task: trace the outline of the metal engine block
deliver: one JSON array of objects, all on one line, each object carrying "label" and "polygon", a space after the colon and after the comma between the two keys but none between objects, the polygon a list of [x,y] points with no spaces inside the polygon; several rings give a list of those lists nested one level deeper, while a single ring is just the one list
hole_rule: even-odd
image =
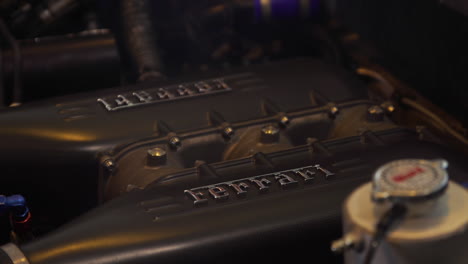
[{"label": "metal engine block", "polygon": [[[232,263],[244,260],[254,261],[291,260],[311,254],[328,263],[338,262],[339,258],[329,253],[327,242],[339,236],[341,208],[344,199],[355,187],[369,180],[373,171],[381,165],[394,159],[409,158],[435,159],[443,156],[450,164],[450,176],[456,181],[465,182],[468,168],[462,156],[427,129],[410,129],[397,125],[389,118],[394,109],[371,100],[366,86],[355,76],[331,65],[314,59],[296,59],[287,61],[254,66],[226,72],[215,72],[174,82],[145,83],[126,88],[53,99],[0,113],[0,132],[4,143],[0,151],[3,170],[9,171],[3,181],[8,183],[8,192],[20,190],[31,199],[31,211],[47,198],[57,196],[57,203],[40,209],[38,219],[58,210],[62,212],[58,225],[80,214],[84,215],[42,239],[26,244],[21,248],[31,263],[139,263],[162,262],[167,263],[220,261]],[[20,185],[27,175],[30,189]]]}]

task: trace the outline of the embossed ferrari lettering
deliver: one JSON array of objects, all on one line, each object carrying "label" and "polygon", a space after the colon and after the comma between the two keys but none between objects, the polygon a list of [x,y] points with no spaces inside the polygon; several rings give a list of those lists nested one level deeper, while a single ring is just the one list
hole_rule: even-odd
[{"label": "embossed ferrari lettering", "polygon": [[284,171],[268,174],[251,177],[242,179],[189,189],[184,191],[187,197],[192,200],[194,205],[206,204],[210,198],[217,201],[224,201],[230,199],[232,196],[240,198],[244,198],[251,191],[261,194],[268,193],[272,184],[277,184],[282,189],[296,188],[300,182],[307,184],[311,183],[317,175],[322,175],[326,179],[335,174],[318,164],[316,165],[310,166]]},{"label": "embossed ferrari lettering", "polygon": [[223,79],[215,79],[199,82],[160,88],[147,89],[139,91],[119,94],[118,95],[102,97],[97,99],[97,102],[104,106],[107,111],[114,111],[138,106],[165,102],[175,100],[195,97],[223,92],[231,91],[231,88],[225,83]]}]

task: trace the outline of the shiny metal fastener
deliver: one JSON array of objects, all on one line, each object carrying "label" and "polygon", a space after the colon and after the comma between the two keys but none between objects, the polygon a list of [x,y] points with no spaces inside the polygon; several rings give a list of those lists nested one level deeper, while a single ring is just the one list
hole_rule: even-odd
[{"label": "shiny metal fastener", "polygon": [[279,140],[280,132],[278,127],[271,125],[267,125],[261,129],[261,135],[260,139],[261,143],[265,144],[269,144],[277,142]]},{"label": "shiny metal fastener", "polygon": [[165,164],[165,163],[167,159],[167,154],[165,150],[161,148],[152,148],[147,151],[147,165],[152,166],[159,166]]},{"label": "shiny metal fastener", "polygon": [[349,233],[342,238],[337,240],[333,241],[331,245],[331,251],[334,253],[338,254],[351,249],[355,250],[356,252],[360,252],[364,249],[364,244],[362,240],[362,237],[359,236],[354,233]]},{"label": "shiny metal fastener", "polygon": [[387,101],[383,103],[379,106],[383,109],[384,109],[387,114],[389,114],[393,113],[396,109],[393,103],[389,101]]},{"label": "shiny metal fastener", "polygon": [[169,143],[170,147],[176,149],[181,146],[181,141],[179,137],[175,136],[174,136],[169,139]]},{"label": "shiny metal fastener", "polygon": [[338,107],[333,103],[330,103],[327,105],[328,109],[328,113],[330,118],[334,118],[338,115],[340,111]]},{"label": "shiny metal fastener", "polygon": [[230,126],[224,128],[222,133],[224,137],[229,138],[231,138],[234,134],[234,129]]},{"label": "shiny metal fastener", "polygon": [[367,120],[370,122],[379,122],[383,120],[384,118],[385,113],[383,109],[379,106],[375,105],[370,107],[369,107],[367,111]]},{"label": "shiny metal fastener", "polygon": [[107,156],[102,158],[102,166],[110,172],[113,172],[115,170],[116,166],[116,165],[113,159]]},{"label": "shiny metal fastener", "polygon": [[288,116],[285,115],[281,116],[281,117],[279,121],[280,126],[285,127],[290,123],[290,120]]}]

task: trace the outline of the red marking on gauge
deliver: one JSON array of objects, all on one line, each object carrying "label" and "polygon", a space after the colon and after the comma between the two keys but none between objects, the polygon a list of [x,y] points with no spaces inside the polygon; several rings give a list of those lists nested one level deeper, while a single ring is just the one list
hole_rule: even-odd
[{"label": "red marking on gauge", "polygon": [[394,182],[402,182],[407,180],[425,171],[421,168],[420,167],[416,167],[410,171],[409,172],[397,175],[392,178]]}]

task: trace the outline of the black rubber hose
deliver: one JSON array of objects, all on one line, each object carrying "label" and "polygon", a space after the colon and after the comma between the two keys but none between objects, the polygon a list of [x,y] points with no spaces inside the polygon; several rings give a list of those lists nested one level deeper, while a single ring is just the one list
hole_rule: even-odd
[{"label": "black rubber hose", "polygon": [[400,223],[405,216],[407,212],[407,206],[398,203],[393,205],[391,209],[384,214],[379,221],[376,226],[376,231],[370,243],[365,256],[363,264],[371,264],[375,254],[382,241],[384,240],[390,230]]},{"label": "black rubber hose", "polygon": [[[102,31],[92,31],[71,35],[37,38],[33,40],[23,40],[19,41],[22,59],[21,77],[22,81],[22,102],[28,102],[34,100],[74,93],[119,86],[121,81],[121,65],[118,49],[113,35],[103,29]],[[3,52],[3,64],[0,73],[0,78],[3,74],[4,83],[6,87],[14,82],[15,66],[15,52],[10,49]]]},{"label": "black rubber hose", "polygon": [[139,81],[162,78],[163,77],[162,70],[163,69],[160,52],[158,48],[156,35],[157,35],[152,22],[152,14],[151,1],[147,0],[121,0],[121,6],[123,37],[124,46],[130,58],[130,61]]},{"label": "black rubber hose", "polygon": [[17,106],[21,103],[22,97],[22,80],[21,76],[22,66],[22,56],[20,47],[17,41],[8,28],[2,19],[0,17],[0,35],[5,39],[12,50],[14,55],[13,85],[12,98],[12,102],[11,106]]},{"label": "black rubber hose", "polygon": [[3,108],[4,108],[5,100],[4,102],[5,93],[4,84],[3,67],[4,64],[3,59],[3,51],[0,45],[0,109]]}]

